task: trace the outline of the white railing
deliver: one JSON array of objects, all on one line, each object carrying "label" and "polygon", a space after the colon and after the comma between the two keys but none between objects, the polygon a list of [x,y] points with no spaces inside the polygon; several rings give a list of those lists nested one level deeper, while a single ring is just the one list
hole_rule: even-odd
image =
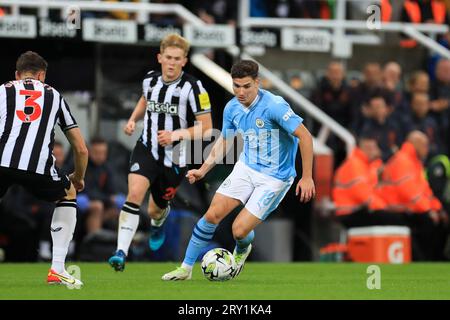
[{"label": "white railing", "polygon": [[18,7],[29,8],[62,9],[72,7],[76,7],[83,11],[98,11],[102,12],[107,11],[124,11],[133,13],[137,13],[141,17],[143,13],[170,14],[175,14],[189,23],[198,26],[204,25],[203,21],[183,6],[179,4],[167,4],[149,3],[119,2],[115,3],[111,2],[89,1],[78,1],[32,0],[0,0],[0,6],[9,6],[13,8],[13,14],[18,14]]},{"label": "white railing", "polygon": [[413,27],[412,26],[408,26],[402,31],[408,35],[416,40],[423,45],[436,52],[444,57],[448,59],[450,59],[450,51],[446,48],[441,45],[440,44],[436,45],[437,44],[434,40],[420,32]]},{"label": "white railing", "polygon": [[[362,21],[352,21],[346,20],[342,21],[328,20],[304,19],[290,19],[268,18],[250,18],[245,23],[245,27],[249,28],[256,27],[276,28],[293,27],[322,28],[327,28],[336,30],[340,29],[357,30],[368,30],[366,22]],[[429,49],[438,52],[447,58],[450,56],[450,51],[430,37],[426,36],[423,32],[434,34],[442,34],[448,32],[449,27],[445,25],[427,24],[418,24],[408,23],[393,22],[389,23],[381,23],[380,29],[371,32],[402,32],[413,38]],[[378,45],[380,42],[374,33],[365,35],[344,35],[340,37],[333,37],[332,40],[337,45],[343,38],[352,43],[369,44]]]},{"label": "white railing", "polygon": [[449,27],[445,25],[440,25],[428,23],[417,24],[413,23],[392,22],[380,24],[380,28],[375,30],[369,30],[366,21],[350,20],[330,20],[312,19],[290,18],[259,18],[249,17],[245,19],[241,27],[245,27],[249,28],[256,27],[274,28],[291,27],[323,28],[332,29],[343,28],[349,30],[358,30],[380,32],[403,32],[408,27],[412,27],[417,30],[423,32],[437,33],[441,34],[448,31]]}]

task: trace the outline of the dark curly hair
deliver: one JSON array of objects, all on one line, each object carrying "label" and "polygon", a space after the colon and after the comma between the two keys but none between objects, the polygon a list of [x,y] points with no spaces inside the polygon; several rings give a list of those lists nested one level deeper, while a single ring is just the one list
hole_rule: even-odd
[{"label": "dark curly hair", "polygon": [[257,63],[251,60],[241,60],[233,65],[231,69],[231,76],[233,79],[236,78],[243,78],[249,76],[253,79],[256,79],[258,76],[259,67]]}]

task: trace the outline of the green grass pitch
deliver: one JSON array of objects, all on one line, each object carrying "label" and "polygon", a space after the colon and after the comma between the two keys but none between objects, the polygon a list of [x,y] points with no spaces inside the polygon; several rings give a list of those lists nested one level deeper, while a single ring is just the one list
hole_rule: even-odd
[{"label": "green grass pitch", "polygon": [[372,274],[367,273],[368,264],[339,263],[262,263],[248,262],[239,278],[225,282],[211,282],[203,278],[199,265],[195,267],[192,281],[166,282],[160,280],[163,273],[173,270],[177,263],[128,263],[124,273],[115,273],[107,263],[67,263],[78,265],[81,270],[81,279],[85,285],[79,290],[70,290],[63,286],[48,286],[45,281],[49,264],[36,263],[32,264],[0,264],[0,299],[130,299],[161,300],[251,300],[255,299],[270,300],[335,299],[450,299],[450,264],[442,263],[416,263],[404,265],[391,265],[379,264],[381,277],[381,289],[367,289],[367,281]]}]

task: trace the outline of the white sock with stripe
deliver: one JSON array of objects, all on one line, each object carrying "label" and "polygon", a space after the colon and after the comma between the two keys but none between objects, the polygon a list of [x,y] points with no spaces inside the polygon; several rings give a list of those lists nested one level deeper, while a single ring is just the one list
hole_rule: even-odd
[{"label": "white sock with stripe", "polygon": [[51,226],[51,234],[53,243],[52,254],[52,264],[51,268],[58,273],[63,273],[65,270],[65,262],[70,242],[72,239],[76,224],[76,200],[64,200],[57,203],[52,219]]},{"label": "white sock with stripe", "polygon": [[118,239],[117,250],[123,250],[127,256],[128,255],[128,251],[139,224],[139,206],[135,204],[130,202],[126,202],[123,206],[120,213],[118,233]]}]

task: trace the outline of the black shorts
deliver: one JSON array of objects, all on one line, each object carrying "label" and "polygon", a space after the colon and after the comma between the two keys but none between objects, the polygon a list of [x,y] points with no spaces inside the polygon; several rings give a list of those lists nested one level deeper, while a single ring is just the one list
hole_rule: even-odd
[{"label": "black shorts", "polygon": [[71,183],[67,176],[61,175],[59,181],[54,181],[52,177],[35,173],[14,169],[4,167],[0,167],[0,199],[6,193],[10,186],[15,185],[20,185],[39,199],[52,202],[62,200],[67,194],[66,190],[70,190]]},{"label": "black shorts", "polygon": [[150,191],[154,201],[158,207],[162,209],[167,207],[170,201],[175,197],[177,189],[186,173],[186,168],[181,168],[173,164],[173,167],[167,167],[158,163],[152,155],[150,149],[145,146],[142,142],[138,141],[131,155],[129,167],[129,173],[141,175],[147,178],[150,182]]}]

